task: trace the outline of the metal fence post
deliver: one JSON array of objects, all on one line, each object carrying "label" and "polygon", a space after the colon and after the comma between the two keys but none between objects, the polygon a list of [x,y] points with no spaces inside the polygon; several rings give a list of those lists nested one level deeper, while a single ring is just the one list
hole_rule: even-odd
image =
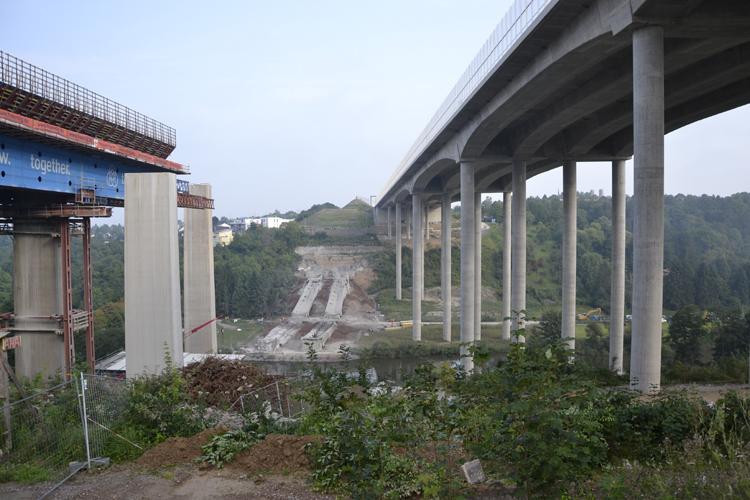
[{"label": "metal fence post", "polygon": [[281,399],[279,387],[279,383],[280,382],[276,381],[276,385],[277,397],[279,402],[280,410],[280,414],[282,417],[284,416],[283,411],[282,399]]},{"label": "metal fence post", "polygon": [[82,414],[84,437],[86,446],[87,460],[87,467],[90,471],[91,467],[90,444],[89,439],[87,420],[86,397],[86,383],[83,372],[81,374],[81,386],[83,406],[83,416]]}]

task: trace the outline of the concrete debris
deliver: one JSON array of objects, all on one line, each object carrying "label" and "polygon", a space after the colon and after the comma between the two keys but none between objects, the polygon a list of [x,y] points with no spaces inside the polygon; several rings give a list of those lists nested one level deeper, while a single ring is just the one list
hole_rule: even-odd
[{"label": "concrete debris", "polygon": [[465,463],[461,466],[461,470],[462,470],[466,479],[469,484],[476,484],[485,482],[486,478],[482,468],[481,463],[479,459],[475,459],[475,460]]}]

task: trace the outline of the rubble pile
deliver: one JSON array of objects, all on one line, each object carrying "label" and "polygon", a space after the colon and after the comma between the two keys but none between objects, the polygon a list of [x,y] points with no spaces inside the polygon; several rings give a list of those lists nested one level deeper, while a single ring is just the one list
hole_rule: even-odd
[{"label": "rubble pile", "polygon": [[188,391],[197,399],[203,396],[209,405],[216,406],[229,406],[243,395],[273,383],[283,377],[279,375],[273,375],[247,362],[236,359],[221,359],[211,355],[200,362],[193,363],[182,368],[182,373],[189,380]]}]

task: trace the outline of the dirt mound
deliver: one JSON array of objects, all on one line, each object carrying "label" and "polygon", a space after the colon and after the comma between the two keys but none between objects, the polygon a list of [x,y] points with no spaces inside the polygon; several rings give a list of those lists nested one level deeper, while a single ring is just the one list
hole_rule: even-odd
[{"label": "dirt mound", "polygon": [[261,471],[273,471],[277,473],[292,470],[307,469],[310,464],[310,459],[307,453],[302,448],[310,442],[322,442],[322,436],[310,435],[306,436],[288,435],[268,435],[265,440],[254,445],[250,449],[238,456],[229,464],[224,467],[229,471],[244,474],[251,474]]},{"label": "dirt mound", "polygon": [[205,397],[209,405],[216,406],[231,405],[243,394],[250,392],[256,388],[264,387],[283,377],[269,374],[263,370],[245,361],[235,359],[229,360],[211,356],[199,362],[190,364],[182,369],[183,375],[190,375],[189,392],[196,398]]},{"label": "dirt mound", "polygon": [[157,468],[169,465],[185,463],[193,463],[196,458],[202,456],[200,447],[210,442],[212,435],[227,432],[229,429],[223,425],[214,429],[208,429],[190,438],[172,437],[166,441],[147,451],[139,458],[134,463],[140,467]]}]

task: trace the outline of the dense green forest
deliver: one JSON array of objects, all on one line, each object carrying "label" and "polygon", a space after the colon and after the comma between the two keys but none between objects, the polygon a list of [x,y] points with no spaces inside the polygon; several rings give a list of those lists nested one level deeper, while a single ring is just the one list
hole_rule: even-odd
[{"label": "dense green forest", "polygon": [[[729,197],[665,195],[665,252],[664,307],[668,310],[678,310],[689,304],[696,304],[704,310],[721,306],[739,309],[750,302],[750,193],[740,193]],[[535,313],[559,304],[562,269],[562,198],[558,196],[527,198],[527,308]],[[600,307],[608,312],[610,307],[612,231],[611,198],[579,193],[577,224],[577,302],[584,307]],[[482,203],[483,218],[496,220],[482,244],[483,285],[502,292],[502,238],[503,204],[488,197]],[[395,287],[395,254],[391,248],[379,254],[375,265],[378,278],[371,287],[371,293]],[[627,201],[626,276],[626,308],[630,308],[632,296],[632,228],[633,200],[629,197]],[[440,286],[440,249],[427,246],[425,254],[425,286]],[[454,242],[452,254],[452,280],[454,285],[460,281],[460,247]],[[404,265],[403,283],[408,287],[411,281],[411,249],[404,247],[402,256]]]}]

